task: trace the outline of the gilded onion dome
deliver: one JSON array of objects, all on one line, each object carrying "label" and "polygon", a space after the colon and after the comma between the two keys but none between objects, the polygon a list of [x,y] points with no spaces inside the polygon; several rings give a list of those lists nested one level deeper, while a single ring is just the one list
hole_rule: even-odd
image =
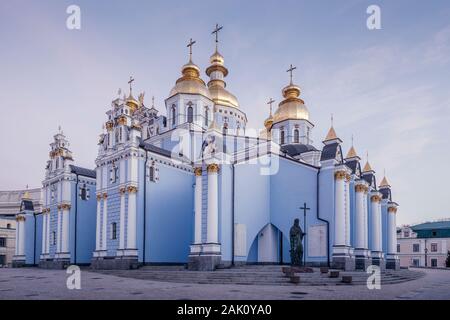
[{"label": "gilded onion dome", "polygon": [[210,93],[209,92],[204,81],[200,77],[200,71],[199,67],[190,60],[189,62],[182,67],[182,76],[177,80],[175,85],[170,92],[169,97],[173,96],[177,94],[199,94],[211,99]]},{"label": "gilded onion dome", "polygon": [[214,54],[210,58],[210,66],[206,70],[206,74],[210,77],[210,81],[208,82],[208,86],[211,97],[215,104],[218,104],[231,107],[238,108],[239,104],[235,96],[225,89],[226,85],[224,79],[228,74],[228,69],[224,65],[224,59],[222,55],[216,50]]},{"label": "gilded onion dome", "polygon": [[273,117],[271,114],[264,122],[264,126],[265,126],[267,130],[270,130],[273,124]]},{"label": "gilded onion dome", "polygon": [[130,107],[132,113],[139,108],[141,104],[134,98],[131,91],[129,96],[126,100],[125,102],[128,107]]},{"label": "gilded onion dome", "polygon": [[303,100],[299,98],[301,92],[299,87],[291,83],[291,84],[284,88],[283,87],[282,94],[285,99],[279,103],[279,106],[274,115],[273,119],[273,123],[277,123],[286,120],[309,120],[309,112],[305,105]]}]

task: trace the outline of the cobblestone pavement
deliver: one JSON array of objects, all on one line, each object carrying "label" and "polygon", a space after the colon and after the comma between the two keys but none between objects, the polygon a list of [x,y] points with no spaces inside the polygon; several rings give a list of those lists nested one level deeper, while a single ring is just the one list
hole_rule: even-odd
[{"label": "cobblestone pavement", "polygon": [[382,285],[381,290],[370,290],[363,286],[348,285],[335,286],[279,286],[187,284],[171,283],[118,277],[113,275],[100,274],[85,270],[81,270],[81,290],[67,290],[66,282],[68,276],[64,270],[47,270],[35,268],[25,269],[0,269],[0,299],[161,299],[182,300],[211,299],[231,299],[235,300],[254,299],[289,299],[293,300],[322,299],[450,299],[450,270],[440,270],[422,269],[426,274],[423,278],[398,284]]}]

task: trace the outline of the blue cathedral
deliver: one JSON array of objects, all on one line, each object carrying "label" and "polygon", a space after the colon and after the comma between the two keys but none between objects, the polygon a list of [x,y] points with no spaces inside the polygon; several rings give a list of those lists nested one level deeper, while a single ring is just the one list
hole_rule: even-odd
[{"label": "blue cathedral", "polygon": [[354,147],[344,154],[341,140],[332,125],[322,144],[314,144],[310,136],[315,124],[311,123],[309,111],[301,97],[301,89],[293,81],[292,73],[295,67],[289,68],[290,80],[281,91],[281,99],[276,110],[272,113],[273,98],[269,102],[271,109],[262,131],[256,132],[247,127],[247,115],[240,106],[237,98],[227,90],[226,79],[229,72],[223,56],[219,53],[216,27],[216,47],[205,72],[207,81],[202,79],[200,68],[193,61],[191,39],[189,60],[181,69],[181,74],[165,100],[164,116],[155,106],[154,101],[146,105],[144,93],[133,93],[133,78],[129,82],[129,92],[114,99],[107,109],[103,132],[99,136],[95,168],[83,168],[75,165],[69,142],[61,130],[53,137],[42,186],[43,212],[36,212],[27,194],[23,196],[21,211],[17,214],[16,247],[13,266],[38,265],[43,268],[64,268],[71,264],[88,265],[96,269],[133,269],[145,265],[160,265],[183,264],[190,270],[212,270],[244,264],[290,264],[290,230],[296,218],[305,235],[303,239],[304,262],[310,266],[325,266],[345,270],[365,270],[370,264],[391,269],[399,269],[396,234],[396,216],[398,204],[393,201],[391,188],[385,176],[378,185],[374,170],[368,161],[363,165]]}]

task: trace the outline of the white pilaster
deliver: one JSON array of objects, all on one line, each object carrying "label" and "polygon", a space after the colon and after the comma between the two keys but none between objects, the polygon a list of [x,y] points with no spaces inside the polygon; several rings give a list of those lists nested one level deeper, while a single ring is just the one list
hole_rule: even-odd
[{"label": "white pilaster", "polygon": [[387,226],[388,234],[388,254],[392,255],[396,255],[397,253],[397,242],[396,221],[396,217],[397,207],[395,206],[389,206],[388,209],[388,228]]},{"label": "white pilaster", "polygon": [[69,251],[69,215],[70,205],[63,205],[61,214],[62,220],[62,231],[61,252],[63,253],[68,253]]},{"label": "white pilaster", "polygon": [[119,249],[125,249],[125,194],[126,190],[124,187],[120,189],[120,215],[119,220],[120,218],[119,225],[120,229],[119,232]]},{"label": "white pilaster", "polygon": [[136,235],[136,199],[137,187],[131,186],[129,186],[127,192],[128,190],[128,210],[127,233],[127,246],[126,244],[127,249],[137,249],[136,240],[137,242]]},{"label": "white pilaster", "polygon": [[195,208],[195,227],[194,232],[195,234],[194,239],[194,243],[199,245],[202,241],[202,168],[196,168],[195,171],[195,177],[196,175],[195,184],[195,204],[194,202]]},{"label": "white pilaster", "polygon": [[51,217],[51,213],[50,209],[47,209],[47,213],[46,236],[46,251],[44,251],[48,254],[50,251],[50,229]]},{"label": "white pilaster", "polygon": [[101,194],[97,194],[97,202],[96,221],[96,251],[102,250],[101,249],[101,232],[102,228],[101,219],[101,206],[102,196]]},{"label": "white pilaster", "polygon": [[56,249],[56,253],[60,253],[61,251],[61,217],[60,206],[58,206],[57,211],[57,225],[56,230],[57,240]]},{"label": "white pilaster", "polygon": [[219,168],[217,164],[209,164],[208,167],[208,186],[207,209],[207,243],[214,244],[218,244],[218,172]]},{"label": "white pilaster", "polygon": [[107,200],[108,196],[107,193],[104,193],[103,196],[103,210],[102,229],[102,238],[101,236],[102,241],[101,246],[102,250],[107,250],[107,208]]}]

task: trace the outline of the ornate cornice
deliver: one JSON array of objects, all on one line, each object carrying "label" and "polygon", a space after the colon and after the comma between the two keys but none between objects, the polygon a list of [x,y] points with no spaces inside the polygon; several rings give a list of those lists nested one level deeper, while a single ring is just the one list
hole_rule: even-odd
[{"label": "ornate cornice", "polygon": [[107,123],[106,121],[106,127],[107,131],[112,131],[113,127],[113,125],[114,125],[112,121],[108,121]]},{"label": "ornate cornice", "polygon": [[108,197],[108,195],[105,191],[105,193],[103,193],[103,199],[105,199],[105,201]]},{"label": "ornate cornice", "polygon": [[96,195],[97,201],[101,201],[103,197],[101,193],[100,193]]},{"label": "ornate cornice", "polygon": [[69,204],[61,204],[61,209],[64,210],[70,210],[71,209],[71,205]]},{"label": "ornate cornice", "polygon": [[209,164],[207,167],[208,174],[209,173],[218,173],[219,171],[219,165],[215,164]]},{"label": "ornate cornice", "polygon": [[19,215],[18,217],[17,215],[15,220],[18,222],[22,221],[26,221],[26,219],[23,215]]},{"label": "ornate cornice", "polygon": [[126,192],[126,188],[125,187],[121,187],[119,190],[120,195],[124,195]]}]

